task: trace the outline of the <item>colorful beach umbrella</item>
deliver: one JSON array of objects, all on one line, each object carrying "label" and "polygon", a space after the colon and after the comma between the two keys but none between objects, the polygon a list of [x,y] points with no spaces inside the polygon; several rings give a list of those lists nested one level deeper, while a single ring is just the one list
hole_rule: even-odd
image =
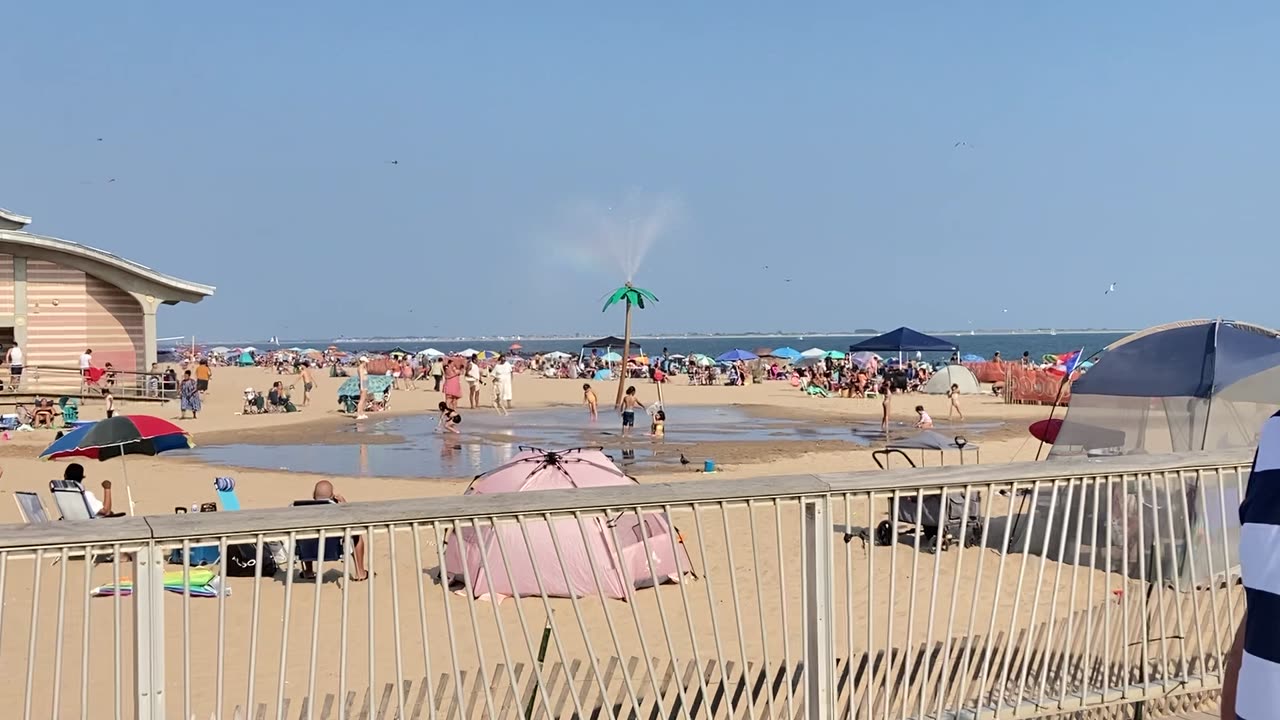
[{"label": "colorful beach umbrella", "polygon": [[499,353],[495,351],[486,350],[475,353],[474,359],[481,361],[496,359],[499,355]]},{"label": "colorful beach umbrella", "polygon": [[515,351],[523,349],[523,346],[519,343],[513,343],[509,346],[509,350]]},{"label": "colorful beach umbrella", "polygon": [[144,415],[119,415],[112,418],[79,427],[56,440],[39,455],[40,459],[58,459],[72,457],[82,457],[101,461],[129,454],[154,455],[173,450],[194,447],[189,435],[185,430],[169,421],[157,417]]},{"label": "colorful beach umbrella", "polygon": [[842,352],[834,350],[827,352],[823,357],[834,359],[844,359],[846,355]]},{"label": "colorful beach umbrella", "polygon": [[719,362],[733,362],[741,360],[752,360],[757,359],[756,355],[745,350],[736,348],[721,355],[715,359]]},{"label": "colorful beach umbrella", "polygon": [[[131,454],[154,455],[169,451],[194,447],[189,434],[184,429],[164,419],[145,415],[120,415],[77,428],[56,440],[39,455],[40,459],[85,458],[103,461]],[[122,460],[122,471],[131,514],[134,514],[134,505],[125,468]]]},{"label": "colorful beach umbrella", "polygon": [[788,346],[780,348],[778,348],[772,351],[771,356],[776,358],[793,361],[801,357],[800,351]]}]

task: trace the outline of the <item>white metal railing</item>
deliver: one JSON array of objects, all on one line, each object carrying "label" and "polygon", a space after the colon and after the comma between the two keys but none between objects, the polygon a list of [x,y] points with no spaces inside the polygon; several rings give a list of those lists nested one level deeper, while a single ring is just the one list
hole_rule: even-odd
[{"label": "white metal railing", "polygon": [[[318,718],[1007,718],[1110,711],[1140,702],[1149,717],[1207,699],[1220,684],[1223,655],[1243,606],[1234,569],[1236,512],[1251,457],[1243,452],[664,484],[607,488],[0,527],[0,659],[7,681],[0,688],[5,716],[29,718],[217,717]],[[347,549],[340,561],[320,566],[320,582],[303,582],[291,555],[275,576],[229,577],[228,562],[213,566],[214,584],[231,591],[206,598],[163,590],[166,558],[212,547],[223,559],[239,545],[258,563],[301,540],[338,538]],[[520,570],[532,570],[538,592],[497,602],[471,596],[486,583],[513,583]],[[939,515],[947,548],[905,522],[887,546],[876,542],[884,520]],[[486,551],[468,560],[469,543],[458,543],[461,564],[447,562],[445,540],[449,535],[480,537]],[[350,581],[357,536],[372,573],[367,583]],[[133,595],[89,598],[93,587],[133,580]],[[200,569],[176,564],[178,589],[200,584]],[[591,591],[576,597],[550,596],[570,576]],[[673,576],[681,580],[641,588],[627,579]],[[449,583],[440,568],[472,567]],[[622,598],[605,597],[621,580]],[[658,566],[674,556],[676,572]]]}]

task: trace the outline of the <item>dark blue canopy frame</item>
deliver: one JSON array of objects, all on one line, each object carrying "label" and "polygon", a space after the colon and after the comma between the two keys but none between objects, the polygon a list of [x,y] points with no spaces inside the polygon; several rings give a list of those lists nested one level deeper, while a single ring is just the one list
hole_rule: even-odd
[{"label": "dark blue canopy frame", "polygon": [[1167,326],[1110,346],[1092,368],[1073,383],[1072,394],[1132,397],[1186,397],[1209,398],[1235,383],[1270,368],[1280,366],[1280,336],[1259,327],[1228,321],[1209,321],[1193,324]]},{"label": "dark blue canopy frame", "polygon": [[953,352],[958,351],[958,346],[952,342],[924,334],[906,327],[900,328],[849,346],[849,352],[869,351],[874,352],[907,352],[911,351],[932,352]]}]

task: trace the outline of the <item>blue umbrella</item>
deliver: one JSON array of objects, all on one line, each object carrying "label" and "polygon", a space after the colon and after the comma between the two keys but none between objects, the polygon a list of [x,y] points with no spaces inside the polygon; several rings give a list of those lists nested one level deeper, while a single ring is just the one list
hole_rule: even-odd
[{"label": "blue umbrella", "polygon": [[801,352],[791,347],[790,346],[779,348],[774,350],[771,354],[773,357],[793,361],[799,359],[801,356]]},{"label": "blue umbrella", "polygon": [[975,354],[965,354],[961,359],[962,361],[967,362],[979,362],[984,361],[984,358]]},{"label": "blue umbrella", "polygon": [[732,362],[742,360],[753,360],[759,358],[755,354],[741,349],[734,349],[721,355],[717,359],[718,362]]}]

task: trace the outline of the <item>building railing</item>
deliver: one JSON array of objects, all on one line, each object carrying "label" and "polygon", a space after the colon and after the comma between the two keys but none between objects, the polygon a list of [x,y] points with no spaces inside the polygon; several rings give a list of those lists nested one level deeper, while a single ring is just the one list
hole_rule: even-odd
[{"label": "building railing", "polygon": [[108,378],[105,374],[94,383],[87,382],[81,370],[75,366],[26,365],[19,383],[15,385],[6,379],[6,391],[19,396],[65,396],[92,399],[100,399],[104,389],[109,388],[116,399],[144,402],[163,402],[177,399],[177,386],[166,386],[161,373],[121,370],[112,370],[113,376]]},{"label": "building railing", "polygon": [[[1231,452],[662,484],[0,527],[0,662],[7,680],[0,688],[6,716],[29,718],[721,718],[951,718],[1100,717],[1139,704],[1149,718],[1213,700],[1243,601],[1235,563],[1236,505],[1246,483],[1251,453]],[[300,561],[291,550],[313,538],[321,548],[336,537],[345,549],[341,560],[320,565],[316,582],[300,580]],[[535,591],[499,601],[485,592],[533,582]],[[208,569],[165,562],[203,555],[229,559]],[[131,593],[90,598],[93,589],[129,581]],[[356,582],[355,547],[368,558],[369,580]],[[938,536],[918,531],[906,519],[942,526]],[[554,596],[565,585],[589,589],[576,597]],[[280,572],[263,577],[262,566],[276,555]],[[890,517],[904,520],[899,529],[880,528]],[[255,576],[231,575],[247,564]]]}]

